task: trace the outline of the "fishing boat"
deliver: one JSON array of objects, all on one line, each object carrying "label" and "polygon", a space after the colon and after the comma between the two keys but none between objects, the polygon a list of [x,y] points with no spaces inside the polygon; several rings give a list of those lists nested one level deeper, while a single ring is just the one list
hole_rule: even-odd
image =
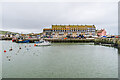
[{"label": "fishing boat", "polygon": [[26,38],[20,37],[18,38],[17,38],[16,42],[19,43],[29,43],[31,41],[29,40],[24,39]]},{"label": "fishing boat", "polygon": [[17,43],[29,43],[30,40],[18,40]]},{"label": "fishing boat", "polygon": [[42,40],[41,39],[38,43],[37,41],[35,45],[34,43],[34,46],[50,46],[52,44],[50,42]]}]

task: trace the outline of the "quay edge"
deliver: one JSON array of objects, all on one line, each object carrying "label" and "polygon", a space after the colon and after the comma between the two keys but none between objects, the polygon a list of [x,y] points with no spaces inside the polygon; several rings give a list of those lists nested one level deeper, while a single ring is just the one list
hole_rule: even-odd
[{"label": "quay edge", "polygon": [[48,38],[44,38],[44,40],[49,41],[53,43],[73,43],[71,42],[76,43],[80,43],[78,42],[85,43],[94,43],[96,45],[100,45],[107,46],[120,48],[120,39],[116,38],[106,38],[92,39],[58,39]]},{"label": "quay edge", "polygon": [[71,43],[72,42],[76,43],[83,42],[89,42],[87,43],[92,42],[94,42],[94,39],[56,39],[48,38],[44,38],[44,40],[49,41],[53,43],[59,43],[66,42]]},{"label": "quay edge", "polygon": [[[101,44],[105,46],[106,44],[106,46],[110,46],[120,48],[120,39],[118,38],[102,38],[92,39],[88,39],[82,38],[84,39],[74,38],[69,38],[65,39],[59,38],[43,38],[44,40],[49,41],[53,43],[94,43],[96,45],[101,45]],[[25,40],[30,40],[30,43],[35,43],[33,42],[38,41],[41,39],[27,39]],[[4,39],[0,39],[3,40],[12,40],[12,38],[2,38]],[[15,42],[18,43],[17,39]]]}]

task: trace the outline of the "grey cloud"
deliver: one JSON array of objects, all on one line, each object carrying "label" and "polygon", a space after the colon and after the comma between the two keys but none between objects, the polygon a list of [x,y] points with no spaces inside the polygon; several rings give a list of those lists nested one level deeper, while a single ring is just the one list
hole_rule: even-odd
[{"label": "grey cloud", "polygon": [[113,34],[117,34],[117,27],[118,29],[117,22],[118,15],[117,3],[112,2],[108,3],[110,2],[105,3],[107,2],[77,2],[79,3],[71,2],[73,3],[67,2],[49,2],[42,2],[40,3],[3,3],[3,29],[12,30],[20,32],[25,32],[23,33],[32,32],[42,32],[42,29],[46,27],[50,27],[53,24],[95,24],[98,29],[105,28],[109,33]]}]

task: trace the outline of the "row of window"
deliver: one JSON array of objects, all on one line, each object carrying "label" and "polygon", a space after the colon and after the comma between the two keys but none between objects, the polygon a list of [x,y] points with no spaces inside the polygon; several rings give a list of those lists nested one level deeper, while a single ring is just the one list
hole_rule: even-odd
[{"label": "row of window", "polygon": [[[60,32],[57,34],[64,34],[64,32]],[[75,33],[77,34],[81,34],[83,32],[77,32],[79,33]],[[86,34],[90,34],[88,33],[90,32],[86,32],[85,33]],[[69,34],[73,34],[72,31],[71,33],[67,33]],[[51,34],[56,34],[54,32]],[[96,32],[91,32],[90,33],[94,33]]]},{"label": "row of window", "polygon": [[72,31],[95,31],[95,29],[89,30],[91,29],[87,30],[44,30],[44,32],[48,32],[57,31],[63,32]]},{"label": "row of window", "polygon": [[[80,28],[52,28],[55,30],[60,29],[64,29],[62,30],[67,29],[72,29],[70,30],[75,29],[75,30],[82,29]],[[94,29],[96,28],[81,28],[83,29]]]},{"label": "row of window", "polygon": [[[51,34],[54,35],[65,35],[63,34]],[[79,34],[75,34],[77,35],[81,34],[80,32]],[[96,33],[91,33],[94,34]],[[89,34],[88,32],[87,34]],[[72,34],[71,33],[71,35],[72,35]]]},{"label": "row of window", "polygon": [[58,31],[59,32],[66,32],[71,31],[72,32],[76,31],[87,32],[95,32],[95,30],[53,30],[54,32]]}]

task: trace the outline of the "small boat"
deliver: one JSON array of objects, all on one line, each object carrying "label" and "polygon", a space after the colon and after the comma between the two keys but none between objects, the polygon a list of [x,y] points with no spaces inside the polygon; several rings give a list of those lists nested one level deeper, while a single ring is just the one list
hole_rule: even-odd
[{"label": "small boat", "polygon": [[35,46],[50,46],[52,44],[50,42],[42,40],[43,41],[35,42],[37,43],[33,45]]}]

